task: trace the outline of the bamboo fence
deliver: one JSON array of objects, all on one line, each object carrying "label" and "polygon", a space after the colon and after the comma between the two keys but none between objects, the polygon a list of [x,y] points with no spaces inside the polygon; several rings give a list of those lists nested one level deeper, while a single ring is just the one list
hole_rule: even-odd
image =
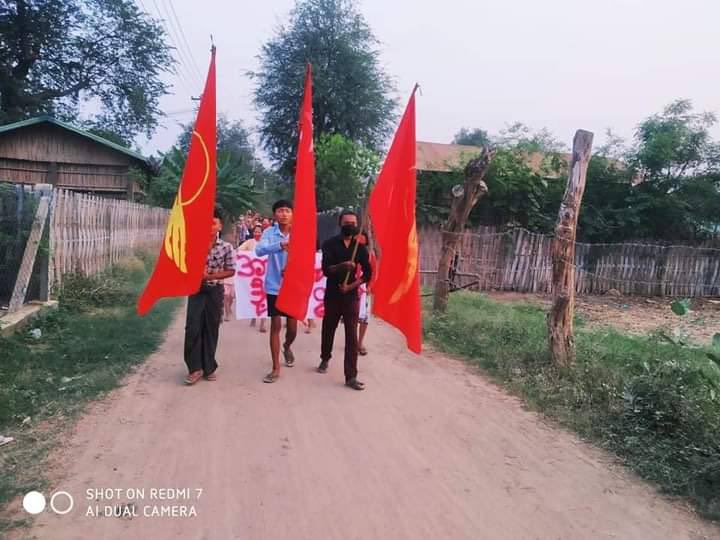
[{"label": "bamboo fence", "polygon": [[121,259],[132,255],[139,249],[157,249],[162,241],[168,216],[168,210],[115,199],[103,198],[60,189],[54,191],[50,219],[50,250],[49,279],[56,287],[61,285],[63,276],[70,273],[95,274],[106,269]]},{"label": "bamboo fence", "polygon": [[[623,294],[632,295],[683,297],[720,296],[720,249],[712,247],[671,246],[634,242],[611,244],[591,244],[577,243],[574,263],[576,270],[576,293],[581,294],[603,294],[613,289]],[[481,228],[463,233],[458,254],[454,283],[459,286],[473,285],[477,290],[501,290],[536,293],[551,293],[552,270],[551,247],[553,238],[521,229],[504,231],[491,227]],[[422,286],[434,286],[443,235],[439,229],[426,227],[420,230],[420,269]]]}]

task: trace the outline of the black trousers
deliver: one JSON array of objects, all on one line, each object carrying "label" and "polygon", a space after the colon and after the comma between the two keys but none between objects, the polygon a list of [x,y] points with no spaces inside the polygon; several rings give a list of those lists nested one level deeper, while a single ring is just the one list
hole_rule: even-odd
[{"label": "black trousers", "polygon": [[341,297],[324,297],[324,313],[322,325],[321,360],[327,362],[331,359],[335,334],[341,317],[344,323],[345,335],[344,369],[346,382],[357,377],[358,343],[357,344],[359,308],[359,299],[357,294],[348,294]]},{"label": "black trousers", "polygon": [[199,292],[188,298],[184,348],[184,359],[190,373],[201,369],[206,377],[214,372],[218,367],[215,356],[223,307],[224,289],[222,284],[211,286],[203,284]]}]

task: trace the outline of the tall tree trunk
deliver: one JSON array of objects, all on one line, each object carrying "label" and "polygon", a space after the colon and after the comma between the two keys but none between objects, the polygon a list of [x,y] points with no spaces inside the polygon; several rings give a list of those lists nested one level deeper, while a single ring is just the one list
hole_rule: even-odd
[{"label": "tall tree trunk", "polygon": [[555,364],[566,368],[575,362],[575,346],[573,328],[573,321],[575,302],[575,246],[577,223],[586,181],[586,176],[592,149],[593,133],[579,129],[574,136],[572,157],[566,191],[560,209],[551,250],[553,268],[552,279],[553,304],[547,318],[550,351]]},{"label": "tall tree trunk", "polygon": [[446,312],[449,293],[449,272],[462,233],[471,210],[477,204],[478,200],[489,191],[484,180],[496,151],[484,147],[481,156],[470,161],[465,168],[464,174],[465,178],[462,194],[454,195],[449,217],[442,236],[442,249],[436,279],[433,310],[437,313]]}]

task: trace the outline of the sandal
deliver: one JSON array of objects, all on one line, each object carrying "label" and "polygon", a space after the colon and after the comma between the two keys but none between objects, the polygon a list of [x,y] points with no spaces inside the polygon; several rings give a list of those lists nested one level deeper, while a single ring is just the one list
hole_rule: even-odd
[{"label": "sandal", "polygon": [[359,355],[364,356],[366,356],[368,353],[366,348],[364,347],[360,347],[358,350]]},{"label": "sandal", "polygon": [[214,373],[212,373],[204,378],[209,381],[216,381],[217,379],[217,375]]},{"label": "sandal", "polygon": [[289,347],[284,347],[283,349],[283,353],[285,361],[285,365],[288,367],[293,367],[294,365],[295,359],[294,355],[292,351]]},{"label": "sandal", "polygon": [[263,378],[263,382],[266,383],[272,383],[276,382],[279,377],[279,374],[272,372],[271,372]]},{"label": "sandal", "polygon": [[185,384],[188,385],[193,385],[199,381],[202,377],[203,375],[202,371],[195,371],[197,372],[190,373],[184,380]]}]

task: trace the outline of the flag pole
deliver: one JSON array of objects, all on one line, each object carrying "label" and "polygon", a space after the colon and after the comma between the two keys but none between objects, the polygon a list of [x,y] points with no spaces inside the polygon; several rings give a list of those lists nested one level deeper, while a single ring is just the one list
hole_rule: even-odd
[{"label": "flag pole", "polygon": [[[358,237],[361,235],[366,225],[368,214],[369,198],[374,182],[369,181],[366,190],[366,198],[361,221],[359,233],[355,237],[355,243],[351,258],[351,262],[355,262],[359,245]],[[345,276],[344,285],[348,285],[351,273],[349,272]],[[366,236],[368,243],[368,249],[369,247],[369,232]]]}]

